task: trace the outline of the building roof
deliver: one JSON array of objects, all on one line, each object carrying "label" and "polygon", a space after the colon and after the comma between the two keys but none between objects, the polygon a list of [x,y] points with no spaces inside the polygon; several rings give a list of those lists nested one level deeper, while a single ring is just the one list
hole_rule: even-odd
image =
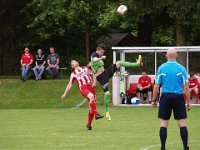
[{"label": "building roof", "polygon": [[135,46],[137,45],[137,41],[136,37],[129,33],[113,33],[115,34],[110,34],[101,36],[96,42],[96,44],[104,44],[108,46]]}]

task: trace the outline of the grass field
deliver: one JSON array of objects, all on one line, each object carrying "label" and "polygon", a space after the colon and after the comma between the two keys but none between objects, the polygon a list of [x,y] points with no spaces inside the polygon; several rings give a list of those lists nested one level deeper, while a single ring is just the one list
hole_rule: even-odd
[{"label": "grass field", "polygon": [[[87,118],[87,112],[88,108],[74,109],[65,108],[55,109],[14,109],[0,110],[0,150],[81,150],[154,150],[158,150],[160,149],[158,133],[159,129],[159,120],[156,118],[157,110],[149,107],[113,107],[111,109],[113,120],[109,122],[105,119],[94,121],[92,131],[88,131],[85,127]],[[188,126],[189,130],[189,142],[192,150],[199,150],[200,146],[199,141],[200,141],[199,116],[200,115],[199,108],[195,107],[189,114]],[[182,150],[182,146],[178,128],[175,121],[172,118],[168,131],[167,150]],[[100,107],[100,112],[103,112],[102,107]]]},{"label": "grass field", "polygon": [[[78,103],[79,103],[84,99],[80,93],[79,95],[79,91],[78,88],[76,84],[74,84],[71,90],[67,95],[65,100],[63,103],[60,99],[60,97],[63,93],[68,82],[68,80],[44,80],[40,81],[28,80],[25,82],[21,82],[20,80],[14,79],[1,79],[0,82],[0,109],[28,109],[33,108],[31,109],[50,108],[69,108],[74,106]],[[102,100],[98,100],[98,104],[102,105],[103,103],[103,93],[100,86],[98,86],[97,89],[97,98]]]},{"label": "grass field", "polygon": [[[48,80],[39,82],[33,81],[28,81],[23,83],[18,80],[1,80],[0,89],[0,150],[81,150],[160,150],[159,131],[159,119],[157,119],[157,110],[150,107],[111,107],[112,121],[108,121],[104,119],[93,122],[93,130],[91,131],[86,130],[87,115],[88,109],[87,104],[78,109],[72,109],[72,107],[79,103],[83,99],[78,92],[76,85],[69,94],[65,102],[60,102],[60,97],[66,85],[67,80]],[[188,114],[189,143],[191,150],[200,150],[200,125],[199,121],[200,111],[200,107],[194,107]],[[168,131],[167,150],[182,150],[182,144],[179,134],[179,130],[175,121],[171,119]],[[105,113],[102,104],[102,93],[99,87],[97,89],[98,103],[99,113]]]}]

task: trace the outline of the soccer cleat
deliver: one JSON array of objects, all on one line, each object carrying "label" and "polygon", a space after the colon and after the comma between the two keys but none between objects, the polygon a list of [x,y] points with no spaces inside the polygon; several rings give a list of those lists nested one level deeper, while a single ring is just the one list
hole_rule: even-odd
[{"label": "soccer cleat", "polygon": [[103,116],[99,114],[98,113],[95,117],[96,120],[103,118],[105,116]]},{"label": "soccer cleat", "polygon": [[139,55],[137,61],[137,65],[138,63],[141,68],[143,66],[142,57],[143,56]]},{"label": "soccer cleat", "polygon": [[92,130],[92,126],[87,125],[86,127],[88,130]]},{"label": "soccer cleat", "polygon": [[110,112],[106,112],[106,119],[109,121],[111,121],[111,117],[109,113]]}]

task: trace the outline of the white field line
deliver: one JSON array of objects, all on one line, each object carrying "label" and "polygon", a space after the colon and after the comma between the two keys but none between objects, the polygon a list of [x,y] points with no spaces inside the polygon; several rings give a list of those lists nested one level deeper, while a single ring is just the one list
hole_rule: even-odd
[{"label": "white field line", "polygon": [[[152,145],[139,149],[142,150],[149,150],[153,148],[161,147],[161,144],[154,144],[156,145]],[[168,143],[165,145],[171,145],[178,144],[182,144],[182,142],[174,142],[172,143]],[[191,143],[199,143],[199,141],[189,141],[188,143],[190,144]]]}]

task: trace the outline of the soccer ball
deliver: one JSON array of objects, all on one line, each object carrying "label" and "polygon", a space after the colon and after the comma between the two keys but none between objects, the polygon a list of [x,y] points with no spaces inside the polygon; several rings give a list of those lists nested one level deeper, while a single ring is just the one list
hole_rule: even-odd
[{"label": "soccer ball", "polygon": [[131,100],[131,104],[140,104],[140,101],[137,97],[133,97]]},{"label": "soccer ball", "polygon": [[117,10],[117,12],[121,15],[125,14],[127,10],[127,6],[125,5],[120,5]]}]

